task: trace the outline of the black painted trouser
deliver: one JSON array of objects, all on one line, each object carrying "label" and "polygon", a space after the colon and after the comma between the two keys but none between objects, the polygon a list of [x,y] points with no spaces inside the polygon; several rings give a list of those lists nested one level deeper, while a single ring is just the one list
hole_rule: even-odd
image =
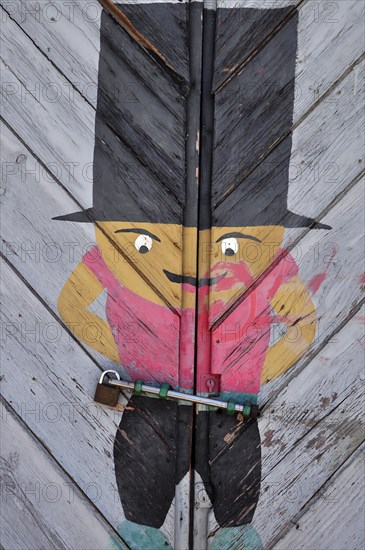
[{"label": "black painted trouser", "polygon": [[[189,470],[191,459],[190,455],[192,412],[191,406],[179,404],[175,401],[139,396],[133,396],[127,405],[134,410],[125,410],[118,429],[114,445],[115,470],[118,488],[124,512],[127,519],[136,523],[159,528],[163,523],[175,494],[175,487]],[[259,497],[261,473],[261,456],[260,439],[257,421],[239,422],[236,417],[227,415],[225,411],[205,411],[198,414],[196,423],[194,468],[200,475],[213,505],[216,520],[221,527],[239,526],[251,522]],[[177,452],[177,437],[179,433],[179,447]]]}]

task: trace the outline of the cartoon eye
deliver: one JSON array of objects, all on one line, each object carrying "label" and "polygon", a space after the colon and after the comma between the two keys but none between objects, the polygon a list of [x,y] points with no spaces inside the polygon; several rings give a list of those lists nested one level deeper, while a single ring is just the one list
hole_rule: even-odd
[{"label": "cartoon eye", "polygon": [[222,242],[221,246],[223,254],[227,256],[231,256],[235,255],[238,251],[238,243],[237,239],[233,238],[227,238],[222,240]]},{"label": "cartoon eye", "polygon": [[143,254],[147,253],[151,250],[152,246],[152,239],[150,236],[146,235],[139,235],[135,241],[135,247],[139,253]]}]

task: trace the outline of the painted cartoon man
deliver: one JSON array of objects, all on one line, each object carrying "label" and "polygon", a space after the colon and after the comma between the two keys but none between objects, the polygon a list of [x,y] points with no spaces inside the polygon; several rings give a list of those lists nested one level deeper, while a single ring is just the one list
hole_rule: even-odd
[{"label": "painted cartoon man", "polygon": [[[122,117],[121,127],[134,139],[129,117],[151,117],[152,107],[137,103],[126,106],[119,95],[110,103],[116,85],[140,77],[118,69],[123,53],[122,30],[108,14],[103,12],[95,138],[93,208],[56,218],[81,223],[95,222],[96,244],[83,258],[62,289],[58,304],[60,314],[78,338],[119,365],[121,374],[127,379],[159,384],[164,383],[184,391],[194,391],[194,374],[189,361],[184,361],[185,350],[194,350],[196,292],[198,288],[197,391],[208,392],[207,374],[215,380],[221,397],[243,403],[256,403],[261,384],[287,371],[310,346],[315,334],[315,308],[290,255],[280,262],[283,251],[281,247],[286,227],[310,227],[315,221],[292,213],[287,210],[288,174],[291,142],[287,140],[277,148],[279,156],[287,158],[284,168],[271,161],[263,162],[259,175],[254,172],[245,180],[245,190],[238,199],[234,196],[216,209],[209,223],[200,226],[199,245],[202,267],[197,278],[195,254],[186,255],[182,272],[184,247],[196,248],[198,228],[184,226],[181,205],[170,198],[171,190],[166,190],[146,164],[133,157],[129,149],[109,127]],[[191,406],[143,396],[133,396],[128,409],[123,414],[114,445],[116,479],[126,519],[119,532],[131,548],[163,548],[168,544],[160,530],[175,495],[175,489],[190,469]],[[211,544],[212,549],[224,548],[224,532],[240,533],[247,548],[261,548],[260,539],[250,525],[259,497],[261,473],[260,437],[256,421],[241,422],[234,417],[213,410],[199,412],[196,423],[196,447],[203,450],[195,456],[195,469],[205,485],[220,531]],[[106,291],[105,316],[93,313],[91,306]],[[287,324],[288,333],[272,341],[273,323]],[[91,323],[100,335],[90,344],[85,337]],[[176,424],[186,444],[177,448]],[[237,307],[230,309],[244,290],[248,293]],[[165,4],[164,9],[182,10],[181,4]],[[292,119],[293,97],[288,103],[287,116]],[[266,276],[258,286],[252,286],[265,271]]]}]

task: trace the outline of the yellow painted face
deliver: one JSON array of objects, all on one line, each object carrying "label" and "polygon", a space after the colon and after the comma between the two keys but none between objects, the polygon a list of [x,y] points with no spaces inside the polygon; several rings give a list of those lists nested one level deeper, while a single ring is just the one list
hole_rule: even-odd
[{"label": "yellow painted face", "polygon": [[[100,222],[96,228],[96,238],[106,264],[123,286],[152,302],[179,308],[194,308],[196,287],[193,281],[196,277],[197,233],[196,228],[187,228],[177,224],[167,224],[124,222]],[[199,255],[201,279],[199,285],[208,287],[211,305],[218,301],[229,303],[258,277],[272,263],[283,240],[284,228],[277,226],[262,226],[258,227],[214,227],[210,230],[201,231],[199,235]]]},{"label": "yellow painted face", "polygon": [[176,224],[138,223],[130,222],[100,222],[96,228],[96,238],[105,262],[121,284],[133,292],[157,304],[166,305],[166,302],[173,307],[194,308],[196,287],[190,283],[182,284],[191,278],[192,284],[196,276],[196,254],[197,232],[196,228],[186,228]]}]

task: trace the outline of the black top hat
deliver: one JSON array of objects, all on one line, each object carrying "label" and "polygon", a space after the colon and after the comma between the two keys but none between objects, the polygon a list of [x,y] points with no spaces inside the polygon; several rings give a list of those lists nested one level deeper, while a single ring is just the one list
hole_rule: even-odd
[{"label": "black top hat", "polygon": [[[142,86],[137,72],[125,70],[126,65],[121,62],[126,47],[132,48],[133,44],[120,25],[104,10],[101,19],[101,38],[98,81],[98,93],[95,130],[93,208],[60,216],[52,219],[79,222],[108,221],[121,221],[181,224],[183,219],[183,207],[185,188],[184,175],[172,174],[169,190],[152,171],[131,152],[127,144],[119,138],[117,128],[123,131],[123,124],[132,125],[131,116],[141,125],[150,123],[140,113],[141,109],[137,100],[126,107],[124,90],[133,90],[133,86]],[[229,226],[281,225],[287,227],[330,228],[310,218],[290,212],[287,207],[288,183],[288,171],[291,148],[290,135],[260,165],[260,169],[252,172],[239,187],[239,191],[231,194],[213,211],[212,219],[201,220],[201,229],[208,225]],[[284,97],[286,117],[291,126],[293,113],[295,59],[297,38],[296,33],[292,38],[293,59],[290,67],[280,66],[274,76],[279,82],[282,76],[279,71],[292,71],[291,90]],[[172,21],[177,10],[185,10],[184,5],[164,3],[139,6],[128,6],[128,16],[133,19],[133,10],[159,10],[159,19]],[[185,125],[181,124],[181,132],[185,133]],[[259,19],[262,10],[256,10]],[[161,105],[161,117],[165,116]]]}]

